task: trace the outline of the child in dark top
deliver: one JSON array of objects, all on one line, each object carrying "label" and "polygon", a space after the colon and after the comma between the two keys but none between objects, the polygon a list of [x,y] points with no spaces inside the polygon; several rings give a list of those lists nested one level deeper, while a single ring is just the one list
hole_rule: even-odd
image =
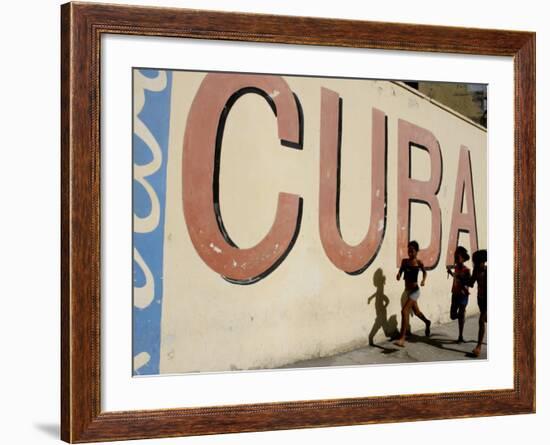
[{"label": "child in dark top", "polygon": [[402,309],[402,319],[399,339],[394,343],[398,346],[403,347],[405,342],[405,338],[409,327],[409,318],[411,310],[426,324],[425,332],[426,336],[430,336],[430,329],[431,321],[426,318],[419,308],[417,301],[420,296],[420,289],[418,285],[418,275],[421,270],[422,274],[422,280],[419,286],[424,286],[426,281],[427,273],[422,262],[416,258],[419,248],[417,241],[410,241],[408,245],[408,258],[403,259],[396,278],[399,281],[402,275],[404,275],[405,287],[405,292],[407,295],[407,300]]},{"label": "child in dark top", "polygon": [[485,335],[487,318],[487,250],[480,250],[473,253],[472,258],[474,267],[470,283],[471,288],[477,281],[477,288],[478,292],[477,296],[478,304],[480,311],[479,324],[478,343],[472,353],[476,358],[480,356],[483,340]]},{"label": "child in dark top", "polygon": [[469,268],[465,266],[465,262],[469,260],[469,255],[466,249],[462,246],[458,246],[454,254],[455,264],[452,266],[447,266],[447,273],[453,277],[452,294],[452,299],[450,311],[450,318],[453,320],[458,319],[459,332],[458,343],[464,343],[463,332],[465,320],[466,307],[468,303],[469,291],[471,276]]}]

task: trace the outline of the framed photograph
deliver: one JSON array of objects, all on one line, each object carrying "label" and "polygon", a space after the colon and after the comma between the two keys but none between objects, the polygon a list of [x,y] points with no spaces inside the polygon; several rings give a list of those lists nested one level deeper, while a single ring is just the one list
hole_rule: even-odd
[{"label": "framed photograph", "polygon": [[62,296],[61,439],[71,443],[528,413],[535,411],[535,33],[524,32],[68,2],[61,7],[62,113]]}]

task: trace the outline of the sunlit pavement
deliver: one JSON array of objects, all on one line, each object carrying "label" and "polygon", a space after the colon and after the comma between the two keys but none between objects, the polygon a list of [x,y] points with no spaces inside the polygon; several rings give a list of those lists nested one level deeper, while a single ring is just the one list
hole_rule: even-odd
[{"label": "sunlit pavement", "polygon": [[482,360],[487,358],[487,346],[484,342],[480,356],[476,358],[471,354],[477,343],[478,327],[478,315],[466,318],[464,333],[465,343],[457,343],[458,329],[456,321],[432,327],[430,337],[425,337],[424,331],[416,331],[408,337],[404,347],[395,346],[393,340],[379,341],[372,345],[331,356],[314,358],[293,363],[283,366],[283,368],[340,366],[375,364],[444,361],[467,360]]}]

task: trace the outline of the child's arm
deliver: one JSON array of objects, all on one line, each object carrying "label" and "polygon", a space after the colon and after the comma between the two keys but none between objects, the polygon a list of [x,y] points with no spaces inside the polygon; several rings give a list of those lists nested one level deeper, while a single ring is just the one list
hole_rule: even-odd
[{"label": "child's arm", "polygon": [[447,274],[451,276],[452,277],[454,277],[454,274],[452,270],[452,267],[454,267],[454,265],[452,266],[447,266]]},{"label": "child's arm", "polygon": [[419,266],[421,271],[422,271],[422,275],[423,277],[421,282],[421,286],[424,286],[426,281],[427,276],[427,272],[424,266],[423,262],[419,261],[418,262]]},{"label": "child's arm", "polygon": [[471,278],[471,273],[470,271],[466,266],[459,277],[461,288],[461,292],[467,295],[469,294],[469,290]]},{"label": "child's arm", "polygon": [[399,281],[404,271],[405,263],[405,261],[407,260],[403,259],[400,267],[396,277],[396,280]]},{"label": "child's arm", "polygon": [[465,285],[465,287],[471,287],[470,284],[472,277],[470,270],[467,267],[465,271],[464,270],[463,282]]},{"label": "child's arm", "polygon": [[474,287],[475,283],[477,280],[478,271],[477,267],[474,267],[472,275],[468,284],[470,288],[471,287]]}]

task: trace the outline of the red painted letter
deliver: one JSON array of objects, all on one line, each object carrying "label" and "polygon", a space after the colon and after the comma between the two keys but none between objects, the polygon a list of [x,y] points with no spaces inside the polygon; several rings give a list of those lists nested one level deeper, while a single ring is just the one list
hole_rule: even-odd
[{"label": "red painted letter", "polygon": [[238,98],[247,93],[255,93],[263,96],[276,114],[278,127],[278,134],[282,144],[300,149],[300,111],[294,95],[284,80],[277,76],[270,76],[211,73],[204,78],[194,99],[188,116],[183,146],[183,210],[191,241],[202,260],[212,269],[229,281],[240,284],[249,284],[264,278],[282,262],[292,247],[299,231],[302,209],[302,198],[294,194],[280,193],[275,219],[269,232],[256,246],[246,249],[239,249],[228,235],[224,227],[219,207],[219,162],[225,121],[232,106]]},{"label": "red painted letter", "polygon": [[[447,255],[447,264],[454,264],[454,252],[458,244],[459,232],[469,233],[470,245],[471,252],[478,250],[478,240],[476,220],[475,203],[473,187],[470,153],[467,147],[461,146],[459,159],[457,176],[453,209]],[[464,203],[467,202],[467,212],[464,211]]]},{"label": "red painted letter", "polygon": [[341,125],[342,114],[340,98],[336,92],[322,88],[321,95],[320,191],[319,200],[319,218],[320,236],[325,253],[333,264],[338,268],[350,274],[358,274],[364,271],[375,258],[384,237],[386,221],[386,153],[387,149],[386,124],[386,118],[383,112],[373,108],[372,113],[372,127],[371,212],[369,228],[365,238],[356,246],[349,245],[342,238],[339,222],[339,204]]},{"label": "red painted letter", "polygon": [[[407,247],[410,235],[410,208],[411,202],[425,203],[430,208],[432,217],[431,226],[431,237],[429,246],[420,250],[418,257],[424,264],[427,269],[434,269],[439,261],[441,246],[441,211],[437,197],[442,177],[442,158],[439,143],[433,134],[429,131],[406,121],[400,119],[398,123],[398,219],[397,242],[397,268],[401,264],[401,260],[407,256]],[[411,150],[413,146],[427,151],[430,157],[431,176],[428,181],[415,180],[411,178]]]}]

